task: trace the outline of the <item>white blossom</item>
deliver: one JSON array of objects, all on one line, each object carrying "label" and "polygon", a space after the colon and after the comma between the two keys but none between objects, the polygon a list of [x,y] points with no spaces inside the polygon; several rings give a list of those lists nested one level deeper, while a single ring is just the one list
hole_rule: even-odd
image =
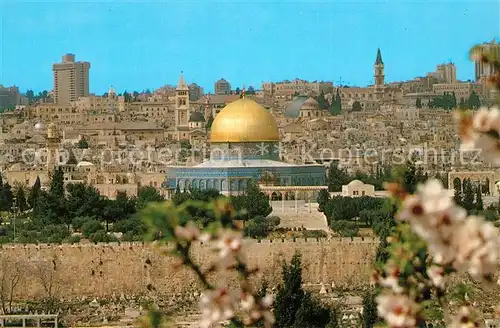
[{"label": "white blossom", "polygon": [[480,279],[489,274],[494,274],[498,269],[500,261],[500,235],[498,229],[488,222],[485,222],[483,218],[475,216],[470,216],[458,230],[454,238],[454,246],[456,249],[456,257],[454,265],[458,270],[467,271],[476,279]]},{"label": "white blossom", "polygon": [[206,233],[202,233],[199,229],[197,225],[192,221],[189,221],[184,227],[180,226],[176,226],[174,232],[175,232],[175,236],[179,239],[191,242],[197,240],[204,242],[208,241],[210,239],[210,235]]},{"label": "white blossom", "polygon": [[274,316],[270,311],[273,301],[273,297],[269,294],[260,300],[255,298],[252,294],[248,293],[243,293],[241,296],[241,307],[245,312],[244,322],[246,325],[250,325],[262,319],[265,327],[272,327],[275,321]]},{"label": "white blossom", "polygon": [[461,148],[463,150],[482,150],[481,154],[485,161],[496,165],[500,163],[500,142],[499,138],[500,130],[500,110],[495,107],[490,109],[483,107],[478,110],[473,117],[472,120],[462,118],[461,137],[462,141]]},{"label": "white blossom", "polygon": [[474,313],[468,307],[463,306],[459,310],[450,323],[449,328],[475,328],[484,327],[483,321]]},{"label": "white blossom", "polygon": [[219,260],[218,265],[227,268],[234,264],[236,259],[242,260],[242,253],[243,241],[241,232],[236,231],[228,229],[222,229],[218,231],[215,246],[219,253]]},{"label": "white blossom", "polygon": [[445,280],[444,271],[443,267],[435,265],[431,265],[427,270],[427,273],[433,285],[439,288],[443,289],[445,286]]},{"label": "white blossom", "polygon": [[207,328],[212,327],[213,325],[233,318],[235,314],[235,306],[238,300],[236,293],[229,291],[226,287],[222,287],[215,290],[211,290],[204,293],[201,298],[200,303],[202,315],[202,319],[200,323],[200,327]]},{"label": "white blossom", "polygon": [[394,328],[411,328],[416,327],[417,322],[416,318],[419,306],[405,295],[401,294],[384,293],[378,296],[376,300],[378,305],[377,308],[379,316],[383,318],[389,327]]},{"label": "white blossom", "polygon": [[399,269],[393,262],[389,262],[386,267],[386,276],[382,278],[379,279],[379,284],[384,287],[391,288],[394,293],[401,293],[403,292],[403,288],[399,285],[399,276],[400,274]]}]

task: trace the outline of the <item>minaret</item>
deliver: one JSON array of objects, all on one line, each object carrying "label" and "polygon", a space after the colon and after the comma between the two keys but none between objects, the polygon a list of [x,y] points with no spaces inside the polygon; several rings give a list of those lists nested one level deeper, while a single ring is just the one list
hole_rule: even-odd
[{"label": "minaret", "polygon": [[381,53],[380,48],[379,49],[378,47],[376,60],[374,66],[374,74],[375,86],[374,84],[375,91],[375,95],[376,99],[381,100],[383,97],[383,88],[385,83],[384,80],[385,77],[384,72],[384,64],[383,62]]},{"label": "minaret", "polygon": [[58,150],[60,142],[60,138],[57,126],[52,122],[47,129],[46,145],[47,155],[47,161],[46,163],[48,172],[51,173],[54,169],[59,163],[59,155]]},{"label": "minaret", "polygon": [[179,140],[189,138],[187,132],[189,129],[189,114],[189,89],[184,79],[182,72],[181,73],[178,84],[176,89],[175,118],[176,127],[177,135]]}]

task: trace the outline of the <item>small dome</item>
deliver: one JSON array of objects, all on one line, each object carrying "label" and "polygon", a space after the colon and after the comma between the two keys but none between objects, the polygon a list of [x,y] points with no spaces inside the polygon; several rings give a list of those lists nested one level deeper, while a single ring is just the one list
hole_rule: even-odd
[{"label": "small dome", "polygon": [[297,96],[289,103],[284,112],[284,117],[296,118],[300,116],[300,108],[304,103],[307,99],[307,97],[303,96]]},{"label": "small dome", "polygon": [[201,112],[197,111],[195,111],[190,115],[189,122],[205,122],[205,120],[204,116]]},{"label": "small dome", "polygon": [[347,185],[350,186],[361,186],[365,184],[362,181],[358,180],[354,180],[352,181]]},{"label": "small dome", "polygon": [[94,164],[90,162],[86,161],[82,161],[80,162],[75,166],[80,167],[85,167],[94,166]]},{"label": "small dome", "polygon": [[317,100],[311,97],[304,102],[300,108],[300,110],[321,110],[321,107]]},{"label": "small dome", "polygon": [[36,130],[40,130],[44,129],[44,124],[41,122],[39,122],[35,124],[34,127]]}]

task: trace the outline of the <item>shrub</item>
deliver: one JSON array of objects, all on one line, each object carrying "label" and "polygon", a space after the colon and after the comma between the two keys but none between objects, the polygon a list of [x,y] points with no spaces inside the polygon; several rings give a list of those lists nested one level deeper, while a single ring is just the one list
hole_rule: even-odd
[{"label": "shrub", "polygon": [[264,238],[268,236],[270,232],[274,230],[274,229],[280,222],[280,218],[275,216],[267,218],[262,216],[257,216],[250,220],[244,230],[245,235],[254,238]]},{"label": "shrub", "polygon": [[357,235],[359,230],[358,226],[353,222],[344,220],[341,220],[337,221],[333,221],[331,224],[332,229],[342,236],[343,237],[353,237]]},{"label": "shrub", "polygon": [[306,230],[302,231],[303,238],[325,238],[328,236],[326,232],[323,230]]},{"label": "shrub", "polygon": [[138,235],[134,234],[131,232],[125,232],[120,240],[129,242],[136,241],[140,241],[144,239],[143,235]]},{"label": "shrub", "polygon": [[114,242],[118,241],[118,239],[112,235],[109,234],[104,231],[101,226],[101,230],[98,230],[91,234],[90,233],[89,240],[95,243],[99,243],[100,242],[105,243]]},{"label": "shrub", "polygon": [[72,228],[76,231],[80,231],[81,232],[82,227],[87,221],[96,220],[90,217],[77,217],[73,219],[71,223]]},{"label": "shrub", "polygon": [[64,243],[71,243],[69,244],[79,243],[81,241],[81,237],[76,235],[68,237],[63,240]]},{"label": "shrub", "polygon": [[91,235],[96,232],[103,229],[102,223],[96,220],[89,220],[83,224],[81,228],[82,232],[85,237],[90,238]]},{"label": "shrub", "polygon": [[116,222],[113,226],[113,231],[117,232],[121,232],[125,234],[130,233],[134,235],[142,235],[146,233],[147,229],[147,227],[143,221],[135,217],[134,217],[126,219]]}]

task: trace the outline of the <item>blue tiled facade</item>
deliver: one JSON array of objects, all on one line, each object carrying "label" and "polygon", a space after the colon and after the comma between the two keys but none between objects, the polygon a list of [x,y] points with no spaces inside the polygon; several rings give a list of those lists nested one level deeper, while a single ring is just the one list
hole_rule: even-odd
[{"label": "blue tiled facade", "polygon": [[[323,166],[319,165],[288,165],[278,161],[276,154],[269,154],[261,155],[256,152],[256,144],[240,145],[243,156],[239,157],[242,162],[248,161],[252,161],[252,166],[239,165],[229,164],[231,160],[235,160],[234,156],[220,155],[212,156],[213,161],[213,165],[204,165],[189,167],[170,167],[167,171],[167,178],[163,185],[165,188],[174,189],[178,186],[180,190],[193,188],[198,189],[216,189],[225,194],[237,194],[246,190],[247,185],[250,180],[257,182],[261,181],[263,176],[273,176],[277,180],[275,184],[283,186],[319,186],[325,184],[325,170]],[[257,165],[262,160],[262,166]]]}]

